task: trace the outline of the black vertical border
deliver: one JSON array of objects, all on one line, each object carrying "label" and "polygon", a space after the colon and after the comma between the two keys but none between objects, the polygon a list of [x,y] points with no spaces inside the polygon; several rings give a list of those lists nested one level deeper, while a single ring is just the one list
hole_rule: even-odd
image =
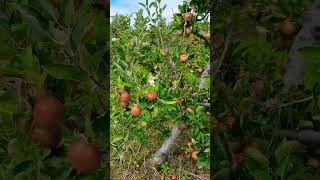
[{"label": "black vertical border", "polygon": [[213,101],[214,87],[214,80],[213,76],[214,62],[216,58],[215,50],[214,45],[214,28],[213,24],[215,19],[214,18],[214,14],[220,1],[221,0],[212,0],[209,9],[210,7],[210,46],[209,44],[210,52],[210,72],[209,70],[210,78],[210,118],[209,124],[210,130],[210,179],[212,179],[213,174],[214,176],[214,171],[213,164],[215,163],[213,159],[214,155],[215,146],[214,141],[214,126],[213,122],[214,122],[213,114],[214,108],[213,110],[214,105]]},{"label": "black vertical border", "polygon": [[106,22],[109,26],[106,36],[108,36],[106,44],[107,44],[107,48],[106,53],[104,56],[104,60],[106,61],[106,77],[105,81],[107,97],[108,99],[106,103],[106,124],[107,128],[106,147],[106,160],[107,158],[106,165],[106,175],[104,179],[106,180],[110,180],[111,176],[110,167],[110,24],[110,0],[102,0],[104,1],[105,11]]}]

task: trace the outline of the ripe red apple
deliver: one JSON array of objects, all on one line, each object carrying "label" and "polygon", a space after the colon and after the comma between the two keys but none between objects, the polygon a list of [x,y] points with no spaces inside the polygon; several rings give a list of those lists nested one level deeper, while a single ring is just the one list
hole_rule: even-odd
[{"label": "ripe red apple", "polygon": [[35,103],[34,107],[33,108],[33,119],[36,124],[40,126],[46,127],[50,127],[55,126],[63,119],[64,115],[64,106],[60,100],[54,96],[42,96],[38,98],[38,99]]},{"label": "ripe red apple", "polygon": [[157,98],[157,93],[154,91],[153,91],[149,93],[147,97],[148,101],[151,101]]},{"label": "ripe red apple", "polygon": [[177,177],[174,175],[172,175],[171,178],[171,180],[177,180]]},{"label": "ripe red apple", "polygon": [[192,13],[188,12],[189,13],[185,13],[184,15],[184,19],[187,23],[188,22],[192,21],[193,15]]},{"label": "ripe red apple", "polygon": [[140,107],[138,105],[134,105],[131,109],[131,114],[132,112],[133,116],[140,116],[142,111]]},{"label": "ripe red apple", "polygon": [[29,133],[29,137],[30,137],[32,142],[44,148],[52,148],[56,147],[59,143],[62,137],[60,126],[48,128],[41,128],[36,126],[34,127],[33,127]]},{"label": "ripe red apple", "polygon": [[179,58],[181,62],[187,62],[188,60],[188,55],[184,54],[181,54]]},{"label": "ripe red apple", "polygon": [[127,91],[123,91],[120,96],[120,99],[123,101],[129,101],[130,97],[130,95]]},{"label": "ripe red apple", "polygon": [[75,138],[68,147],[67,156],[67,158],[73,168],[79,171],[79,172],[83,174],[95,170],[99,167],[101,160],[101,153],[98,147],[94,144],[89,142],[82,138]]}]

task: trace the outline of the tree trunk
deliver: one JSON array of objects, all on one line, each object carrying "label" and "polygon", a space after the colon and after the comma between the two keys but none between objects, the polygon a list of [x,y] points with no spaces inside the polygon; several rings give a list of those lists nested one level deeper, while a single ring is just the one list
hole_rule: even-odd
[{"label": "tree trunk", "polygon": [[306,70],[307,66],[307,65],[300,57],[299,58],[297,53],[300,48],[308,46],[313,46],[315,43],[317,38],[320,38],[316,34],[320,27],[320,19],[319,21],[320,13],[320,3],[319,1],[315,1],[311,6],[309,11],[307,15],[304,20],[302,27],[299,32],[295,38],[291,48],[288,55],[288,58],[286,66],[286,71],[283,78],[284,85],[287,87],[293,86],[302,85],[304,81],[304,74]]}]

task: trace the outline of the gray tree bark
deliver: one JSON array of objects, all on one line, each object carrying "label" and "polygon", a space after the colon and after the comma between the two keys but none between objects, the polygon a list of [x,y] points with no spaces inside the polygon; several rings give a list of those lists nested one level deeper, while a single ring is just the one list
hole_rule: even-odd
[{"label": "gray tree bark", "polygon": [[299,32],[295,38],[292,46],[289,52],[286,67],[286,71],[283,77],[283,82],[286,87],[295,86],[303,84],[304,80],[304,76],[307,66],[307,64],[298,56],[297,51],[301,48],[315,45],[316,41],[319,41],[320,21],[320,1],[316,0],[311,6],[309,11]]}]

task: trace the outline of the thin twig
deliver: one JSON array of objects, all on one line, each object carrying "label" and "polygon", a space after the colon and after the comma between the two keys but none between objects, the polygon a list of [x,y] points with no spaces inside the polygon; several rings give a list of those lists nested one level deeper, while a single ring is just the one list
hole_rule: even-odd
[{"label": "thin twig", "polygon": [[66,52],[65,50],[63,54],[67,56],[69,59],[71,64],[77,67],[82,71],[87,72],[89,74],[89,78],[98,86],[101,88],[105,89],[106,87],[96,79],[94,79],[96,78],[87,71],[83,68],[82,68],[80,64],[74,63],[76,61],[72,61],[74,60],[74,57]]},{"label": "thin twig", "polygon": [[[175,64],[174,64],[170,55],[170,52],[167,57],[168,62],[170,69],[170,87],[172,84],[172,79],[175,73]],[[165,49],[166,48],[164,42],[160,28],[161,26],[160,27],[161,18],[158,17],[162,14],[160,14],[156,8],[157,18],[159,28],[157,28],[159,33],[161,44],[163,49]],[[158,1],[157,3],[158,7],[160,7],[160,3]],[[149,17],[151,18],[150,14]]]},{"label": "thin twig", "polygon": [[[199,19],[197,18],[196,21],[201,21],[204,20],[210,12],[209,9],[203,17]],[[198,16],[197,17],[198,17]]]},{"label": "thin twig", "polygon": [[309,96],[311,97],[307,97],[299,100],[295,100],[291,102],[286,103],[279,106],[279,108],[282,108],[293,105],[306,102],[312,100],[313,98],[313,96]]},{"label": "thin twig", "polygon": [[90,74],[90,73],[80,66],[81,65],[76,64],[76,65],[81,71],[88,72],[89,76],[89,77],[95,84],[101,88],[105,89],[106,87],[96,79],[95,78],[94,76]]},{"label": "thin twig", "polygon": [[270,112],[273,111],[277,109],[286,108],[286,107],[302,103],[307,102],[313,100],[314,97],[312,96],[308,96],[310,97],[302,98],[304,99],[294,100],[290,102],[281,104],[276,101],[277,100],[269,100],[265,103],[264,104],[264,108],[263,106],[264,111]]},{"label": "thin twig", "polygon": [[207,108],[210,108],[210,103],[200,103],[202,102],[199,103],[197,104]]},{"label": "thin twig", "polygon": [[169,91],[175,90],[178,86],[180,82],[182,77],[182,73],[180,73],[179,79],[178,79],[176,84],[175,87],[170,87]]},{"label": "thin twig", "polygon": [[224,61],[228,51],[231,39],[232,30],[230,30],[229,34],[228,34],[224,48],[224,50],[220,59],[219,58],[219,62],[216,69],[215,70],[212,75],[212,79],[215,79]]},{"label": "thin twig", "polygon": [[[205,82],[204,77],[208,75],[210,71],[210,59],[209,61],[206,66],[206,67],[201,76],[200,80],[199,85],[198,84],[199,89],[203,89],[205,84]],[[193,31],[192,33],[196,36],[205,41],[206,42],[206,46],[210,46],[209,47],[212,52],[214,52],[211,48],[213,47],[209,45],[211,44],[210,43],[208,39],[202,34],[198,31]]]},{"label": "thin twig", "polygon": [[189,175],[190,175],[197,178],[201,180],[209,180],[209,178],[197,175],[191,172],[184,170],[183,171]]},{"label": "thin twig", "polygon": [[194,93],[190,96],[195,97],[203,95],[207,95],[209,93],[207,92],[203,93]]}]

